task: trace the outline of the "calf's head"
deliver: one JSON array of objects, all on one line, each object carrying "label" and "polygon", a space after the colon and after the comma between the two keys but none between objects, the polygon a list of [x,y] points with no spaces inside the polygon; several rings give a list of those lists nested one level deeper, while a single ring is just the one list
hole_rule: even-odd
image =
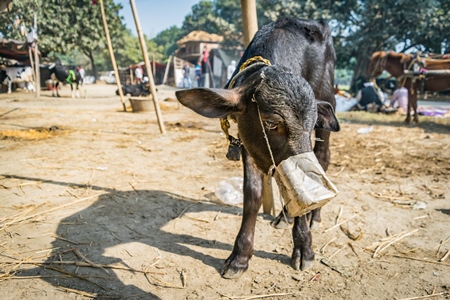
[{"label": "calf's head", "polygon": [[176,96],[181,103],[201,115],[212,118],[222,118],[231,116],[237,120],[239,136],[245,148],[253,158],[256,164],[262,171],[267,172],[273,164],[270,153],[272,153],[276,165],[291,156],[312,151],[311,135],[313,128],[335,131],[339,131],[339,126],[331,105],[327,102],[316,100],[310,86],[304,78],[297,74],[292,73],[286,68],[275,66],[267,66],[246,77],[238,80],[235,89],[217,89],[199,88],[187,90],[177,91]]}]

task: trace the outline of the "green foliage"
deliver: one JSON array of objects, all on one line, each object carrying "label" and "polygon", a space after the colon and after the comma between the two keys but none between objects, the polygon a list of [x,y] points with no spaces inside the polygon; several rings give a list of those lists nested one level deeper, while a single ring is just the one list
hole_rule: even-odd
[{"label": "green foliage", "polygon": [[[364,74],[372,53],[381,50],[393,50],[401,45],[399,51],[409,51],[417,49],[439,53],[448,51],[450,47],[449,35],[450,29],[450,0],[426,0],[418,2],[411,0],[390,0],[380,1],[358,0],[334,0],[324,1],[302,0],[297,1],[285,0],[257,0],[257,23],[261,26],[282,16],[294,16],[300,18],[326,20],[332,28],[336,52],[338,69],[352,70],[354,78]],[[92,6],[91,0],[15,0],[12,13],[0,14],[0,33],[9,38],[24,39],[20,32],[20,26],[14,26],[14,19],[18,16],[27,27],[32,25],[33,13],[37,11],[38,17],[40,51],[44,53],[56,53],[66,61],[73,61],[69,58],[82,53],[88,57],[92,65],[98,64],[102,70],[111,69],[111,64],[104,34],[99,5]],[[186,16],[181,28],[173,26],[161,32],[151,40],[146,39],[149,55],[158,61],[165,60],[177,50],[176,42],[193,30],[200,30],[221,35],[225,38],[222,46],[230,49],[243,48],[242,21],[240,1],[232,0],[199,0]],[[132,35],[124,26],[118,11],[123,8],[112,0],[103,0],[111,36],[116,53],[116,59],[121,66],[143,61],[138,38]]]},{"label": "green foliage", "polygon": [[166,60],[171,54],[172,56],[177,48],[176,40],[177,41],[181,39],[181,38],[187,34],[185,30],[181,29],[176,26],[173,26],[159,33],[156,37],[152,39],[153,42],[163,48],[162,53],[164,56],[164,60]]}]

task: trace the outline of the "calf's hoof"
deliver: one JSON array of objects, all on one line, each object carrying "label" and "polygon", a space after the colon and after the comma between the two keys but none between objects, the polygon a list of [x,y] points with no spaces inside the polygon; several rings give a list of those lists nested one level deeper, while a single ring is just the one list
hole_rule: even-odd
[{"label": "calf's hoof", "polygon": [[301,260],[301,258],[299,257],[292,258],[291,265],[295,270],[299,270],[304,271],[309,269],[312,265],[314,261],[315,260]]},{"label": "calf's hoof", "polygon": [[278,229],[282,229],[289,228],[293,223],[294,219],[288,216],[286,212],[286,216],[285,216],[282,211],[275,219],[271,221],[271,225],[276,228]]},{"label": "calf's hoof", "polygon": [[291,260],[291,265],[295,270],[299,270],[304,271],[310,268],[313,264],[315,255],[313,251],[311,250],[304,250],[305,254],[303,256],[301,253],[298,249],[294,249]]},{"label": "calf's hoof", "polygon": [[310,227],[311,230],[314,230],[319,228],[320,226],[320,222],[315,220],[311,220]]},{"label": "calf's hoof", "polygon": [[225,263],[221,271],[221,274],[223,278],[230,279],[235,279],[240,278],[243,273],[248,269],[248,262],[246,263],[238,263],[236,256],[232,254],[225,262]]}]

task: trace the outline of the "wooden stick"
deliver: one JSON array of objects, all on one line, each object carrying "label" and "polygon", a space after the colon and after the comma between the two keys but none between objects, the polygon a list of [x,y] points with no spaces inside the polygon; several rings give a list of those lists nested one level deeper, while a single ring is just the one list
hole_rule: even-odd
[{"label": "wooden stick", "polygon": [[172,55],[170,55],[167,62],[163,81],[162,85],[163,84],[167,84],[167,79],[168,75],[171,62],[172,58]]},{"label": "wooden stick", "polygon": [[123,107],[123,111],[126,112],[126,105],[124,99],[123,91],[121,86],[120,79],[116,62],[113,50],[109,32],[108,26],[105,15],[104,9],[103,0],[99,0],[100,4],[102,18],[106,37],[109,51],[111,59],[115,74],[116,81],[118,88],[119,94]]},{"label": "wooden stick", "polygon": [[325,232],[329,231],[349,221],[355,217],[359,215],[356,215],[358,214],[354,215],[346,220],[343,221],[335,225],[324,231]]},{"label": "wooden stick", "polygon": [[439,260],[439,262],[443,262],[444,261],[449,257],[450,253],[450,248],[445,255]]},{"label": "wooden stick", "polygon": [[435,294],[434,293],[430,295],[422,296],[413,297],[409,298],[403,298],[399,300],[411,300],[422,299],[429,298],[433,297],[447,294],[446,292],[443,292]]},{"label": "wooden stick", "polygon": [[144,60],[150,85],[150,90],[153,97],[153,102],[158,121],[159,128],[161,133],[164,134],[166,133],[163,121],[155,87],[155,85],[149,60],[148,55],[147,49],[144,38],[141,28],[138,15],[136,9],[134,0],[130,0],[130,4],[134,18],[139,39]]},{"label": "wooden stick", "polygon": [[329,244],[335,240],[337,239],[335,238],[334,238],[329,241],[323,246],[322,247],[319,252],[323,254],[325,250],[325,249]]},{"label": "wooden stick", "polygon": [[51,209],[38,213],[16,220],[11,221],[0,225],[0,230],[4,229],[7,226],[16,223],[33,218],[37,216],[43,215],[43,214],[55,211],[81,202],[91,199],[98,196],[99,195],[94,195],[92,196],[86,197],[76,201],[59,206],[52,209]]},{"label": "wooden stick", "polygon": [[437,257],[439,253],[441,248],[450,238],[450,236],[445,240],[441,240],[441,241],[439,245],[437,247],[436,257]]},{"label": "wooden stick", "polygon": [[250,296],[230,296],[219,293],[221,295],[230,299],[249,300],[253,299],[257,299],[273,297],[290,295],[294,294],[292,291],[291,293],[287,293],[269,294],[260,295]]},{"label": "wooden stick", "polygon": [[[106,289],[94,282],[82,276],[72,273],[54,267],[41,265],[42,267],[67,275],[83,280],[93,284],[98,287],[104,290],[106,290]],[[39,265],[41,264],[36,264]]]},{"label": "wooden stick", "polygon": [[86,297],[95,298],[99,295],[95,294],[80,291],[73,289],[63,287],[59,287],[57,288],[63,291],[75,293]]},{"label": "wooden stick", "polygon": [[380,253],[387,248],[393,244],[397,242],[405,237],[410,235],[418,231],[420,229],[416,229],[414,230],[406,233],[396,238],[390,242],[385,246],[381,248],[381,244],[380,246],[378,246],[373,255],[373,259],[374,258],[376,257],[378,253]]},{"label": "wooden stick", "polygon": [[44,265],[50,264],[73,265],[81,267],[107,268],[112,269],[122,270],[140,273],[147,273],[160,274],[162,273],[155,272],[136,270],[138,269],[124,267],[120,266],[108,265],[94,263],[96,264],[94,265],[91,263],[76,261],[1,261],[1,263],[6,264],[28,264],[41,265],[45,267]]},{"label": "wooden stick", "polygon": [[447,266],[450,266],[450,264],[441,262],[430,261],[425,259],[423,259],[412,257],[403,256],[397,255],[393,255],[393,257],[408,259],[413,260],[435,264]]}]

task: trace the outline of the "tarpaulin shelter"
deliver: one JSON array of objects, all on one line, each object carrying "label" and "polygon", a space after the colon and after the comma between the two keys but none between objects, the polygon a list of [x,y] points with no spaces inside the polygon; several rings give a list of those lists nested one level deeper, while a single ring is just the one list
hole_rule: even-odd
[{"label": "tarpaulin shelter", "polygon": [[3,58],[12,59],[17,61],[25,65],[30,65],[30,59],[29,55],[30,55],[27,43],[22,41],[5,39],[0,37],[0,57]]}]

